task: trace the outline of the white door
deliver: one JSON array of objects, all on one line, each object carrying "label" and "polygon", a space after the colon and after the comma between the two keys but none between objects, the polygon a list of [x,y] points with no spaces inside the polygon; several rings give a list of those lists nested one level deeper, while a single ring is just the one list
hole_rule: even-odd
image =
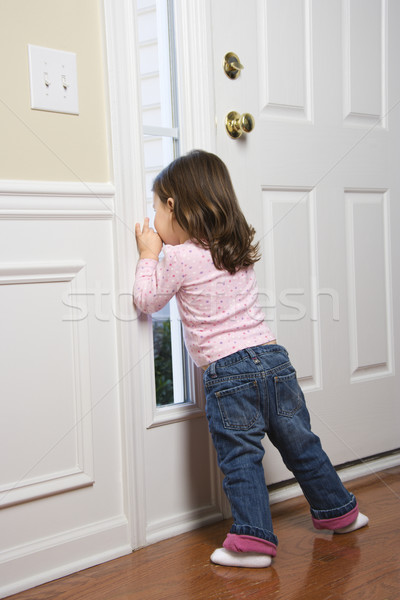
[{"label": "white door", "polygon": [[[261,241],[263,260],[257,265],[262,303],[279,343],[287,346],[309,405],[313,426],[335,465],[390,451],[399,446],[399,378],[395,368],[395,344],[399,339],[399,320],[393,313],[393,296],[398,298],[400,246],[396,226],[399,222],[399,183],[398,166],[400,131],[400,73],[398,69],[400,6],[395,0],[324,0],[220,0],[212,3],[213,45],[217,127],[217,152],[228,164],[242,208]],[[255,116],[255,130],[231,140],[225,129],[224,118],[231,110]],[[267,482],[272,483],[289,477],[274,449],[268,448],[266,459]],[[221,67],[225,53],[235,52],[244,68],[237,79],[228,78]]]}]

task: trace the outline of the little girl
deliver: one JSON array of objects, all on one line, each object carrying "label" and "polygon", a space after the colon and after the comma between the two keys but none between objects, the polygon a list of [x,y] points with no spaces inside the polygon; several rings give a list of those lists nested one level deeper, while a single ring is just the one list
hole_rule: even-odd
[{"label": "little girl", "polygon": [[[175,160],[158,175],[153,184],[156,232],[149,227],[149,218],[145,219],[143,228],[137,223],[135,232],[140,255],[134,287],[134,300],[137,308],[146,313],[158,312],[175,294],[184,329],[185,344],[194,362],[203,368],[207,416],[220,467],[225,476],[224,489],[231,505],[234,522],[221,548],[212,552],[211,561],[225,566],[268,567],[275,555],[278,541],[273,529],[262,461],[264,454],[262,442],[265,433],[280,452],[285,464],[297,479],[309,504],[314,528],[346,533],[367,525],[369,519],[359,511],[356,498],[346,490],[321,446],[319,438],[311,431],[309,414],[286,349],[277,344],[257,303],[258,290],[253,265],[259,259],[258,244],[253,243],[255,231],[247,222],[240,208],[225,164],[215,155],[202,151],[194,151]],[[164,258],[158,260],[164,242]]]}]

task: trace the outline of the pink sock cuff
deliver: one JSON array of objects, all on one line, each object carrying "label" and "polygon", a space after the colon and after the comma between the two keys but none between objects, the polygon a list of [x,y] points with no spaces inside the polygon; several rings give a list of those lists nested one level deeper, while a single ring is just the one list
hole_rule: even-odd
[{"label": "pink sock cuff", "polygon": [[349,525],[355,521],[359,513],[358,504],[352,510],[344,515],[335,518],[329,519],[321,519],[319,520],[312,517],[313,524],[315,528],[319,530],[326,529],[331,530],[335,530]]},{"label": "pink sock cuff", "polygon": [[257,537],[245,535],[241,535],[228,533],[223,545],[225,549],[235,552],[255,552],[272,556],[276,556],[276,545],[266,540]]}]

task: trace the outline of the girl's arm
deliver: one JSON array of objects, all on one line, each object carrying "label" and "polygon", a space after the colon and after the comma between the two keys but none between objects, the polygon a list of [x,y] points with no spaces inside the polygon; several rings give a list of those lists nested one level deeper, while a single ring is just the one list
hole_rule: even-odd
[{"label": "girl's arm", "polygon": [[164,246],[164,258],[158,262],[158,256],[162,247],[161,239],[148,225],[148,219],[140,233],[140,226],[136,226],[138,246],[140,257],[136,270],[136,275],[133,292],[135,306],[143,312],[148,314],[156,312],[163,308],[177,292],[181,286],[184,278],[181,265],[182,261],[177,259],[180,246]]}]

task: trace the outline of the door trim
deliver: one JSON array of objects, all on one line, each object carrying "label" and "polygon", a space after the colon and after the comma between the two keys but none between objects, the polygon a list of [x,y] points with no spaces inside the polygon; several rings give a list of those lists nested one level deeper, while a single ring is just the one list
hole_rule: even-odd
[{"label": "door trim", "polygon": [[[135,222],[144,218],[144,201],[145,193],[142,136],[143,130],[140,97],[137,20],[132,0],[103,0],[103,11],[109,109],[109,142],[115,192],[114,240],[115,262],[115,289],[131,293],[137,257],[134,229]],[[152,346],[151,333],[147,323],[137,319],[132,302],[128,303],[123,312],[133,318],[117,324],[119,381],[121,416],[122,455],[124,463],[124,490],[125,512],[130,524],[130,544],[135,550],[146,544],[146,495],[144,457],[144,434],[146,426],[143,403],[137,399],[151,397],[152,365]],[[174,10],[176,41],[180,141],[182,153],[198,147],[212,152],[216,146],[216,129],[214,109],[212,45],[210,21],[211,11],[210,0],[176,0]],[[212,485],[218,506],[224,506],[218,471],[214,468]]]},{"label": "door trim", "polygon": [[[145,197],[143,176],[142,139],[142,123],[140,107],[137,100],[140,96],[140,84],[138,74],[137,31],[135,10],[131,0],[121,0],[117,3],[112,0],[103,0],[103,9],[109,109],[109,143],[115,190],[115,212],[113,237],[114,241],[115,288],[127,292],[127,299],[132,290],[137,254],[134,231],[135,221],[144,218],[144,204],[141,199]],[[125,313],[133,318],[117,322],[119,390],[121,417],[121,450],[124,467],[124,509],[130,525],[130,544],[133,550],[145,545],[146,525],[145,471],[142,458],[144,453],[144,434],[145,424],[142,403],[137,399],[146,397],[149,377],[146,366],[149,362],[140,358],[149,354],[149,339],[144,336],[143,323],[139,323],[131,300],[124,308]],[[144,343],[139,345],[136,341],[140,338]]]},{"label": "door trim", "polygon": [[213,153],[216,148],[216,130],[215,107],[211,26],[211,0],[175,0],[174,7],[178,87],[179,124],[181,149],[182,154],[198,147]]}]

